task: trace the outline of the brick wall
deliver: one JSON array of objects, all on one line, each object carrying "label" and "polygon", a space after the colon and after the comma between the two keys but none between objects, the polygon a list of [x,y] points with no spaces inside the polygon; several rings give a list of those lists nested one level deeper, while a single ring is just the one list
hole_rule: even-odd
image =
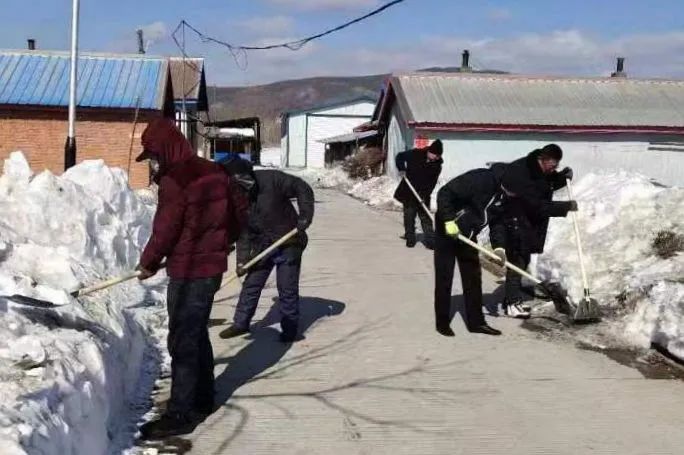
[{"label": "brick wall", "polygon": [[[56,174],[61,174],[64,169],[64,148],[67,132],[67,111],[63,109],[16,109],[0,111],[0,160],[7,158],[11,152],[18,150],[23,151],[29,162],[33,171],[37,173],[47,169]],[[103,159],[107,165],[128,170],[129,154],[133,125],[134,112],[129,110],[81,110],[77,115],[76,131],[77,151],[77,162],[89,159]],[[129,180],[132,188],[141,188],[149,185],[148,163],[137,163],[133,160],[141,152],[140,137],[147,124],[152,118],[161,116],[162,112],[150,111],[139,112],[133,146]]]}]

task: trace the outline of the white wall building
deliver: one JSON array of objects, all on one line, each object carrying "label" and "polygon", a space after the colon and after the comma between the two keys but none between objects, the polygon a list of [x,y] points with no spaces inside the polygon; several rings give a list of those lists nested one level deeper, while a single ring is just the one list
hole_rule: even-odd
[{"label": "white wall building", "polygon": [[367,122],[371,119],[376,104],[374,99],[364,97],[343,102],[332,105],[321,106],[305,110],[285,113],[282,118],[283,128],[281,143],[282,156],[281,161],[282,165],[288,167],[298,167],[321,168],[325,167],[325,144],[320,141],[326,138],[352,132],[353,128]]},{"label": "white wall building", "polygon": [[563,165],[574,167],[577,176],[595,169],[622,169],[639,172],[667,185],[684,186],[684,81],[638,80],[621,77],[599,78],[569,78],[457,73],[417,73],[394,76],[390,80],[373,119],[385,133],[384,146],[388,153],[387,172],[396,173],[394,158],[402,150],[425,145],[438,138],[444,142],[444,180],[474,168],[484,167],[490,162],[514,160],[548,143],[556,143],[564,149]]}]

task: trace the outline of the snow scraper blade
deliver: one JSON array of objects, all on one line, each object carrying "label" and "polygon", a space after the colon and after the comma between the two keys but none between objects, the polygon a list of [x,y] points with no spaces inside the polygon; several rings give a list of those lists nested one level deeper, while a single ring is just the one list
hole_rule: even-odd
[{"label": "snow scraper blade", "polygon": [[8,296],[0,296],[0,298],[4,298],[11,301],[21,305],[29,306],[46,309],[60,307],[64,305],[56,304],[48,301],[30,297],[22,295],[15,294]]},{"label": "snow scraper blade", "polygon": [[[69,293],[70,296],[76,299],[111,287],[138,277],[142,273],[138,270],[134,270],[120,276],[109,279],[87,287],[83,287]],[[53,308],[63,306],[63,304],[58,304],[48,301],[22,295],[15,294],[10,296],[0,296],[0,298],[5,298],[18,304],[40,308]],[[162,262],[158,269],[166,268],[166,263]]]},{"label": "snow scraper blade", "polygon": [[578,303],[575,313],[573,317],[573,321],[578,324],[588,324],[600,322],[602,316],[600,307],[597,301],[593,298],[585,291],[585,297]]}]

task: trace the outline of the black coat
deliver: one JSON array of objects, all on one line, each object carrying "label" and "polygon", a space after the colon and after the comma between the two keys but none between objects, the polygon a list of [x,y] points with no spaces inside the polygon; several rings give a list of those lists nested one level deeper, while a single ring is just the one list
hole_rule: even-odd
[{"label": "black coat", "polygon": [[[312,188],[306,182],[299,178],[276,170],[256,170],[253,174],[257,183],[251,194],[247,227],[243,232],[237,244],[237,257],[238,263],[244,264],[297,226],[299,219],[308,227],[311,223],[314,215],[314,194]],[[307,244],[308,240],[306,234],[302,232],[285,245],[292,246],[300,254]],[[298,212],[293,205],[291,199],[297,199]]]},{"label": "black coat", "polygon": [[[462,234],[467,237],[474,238],[486,226],[491,223],[496,226],[500,225],[502,193],[500,186],[507,165],[498,163],[488,168],[471,170],[454,178],[441,188],[437,196],[436,228],[439,233],[444,234],[444,223],[455,219]],[[495,247],[502,246],[501,233],[492,231],[492,243]]]},{"label": "black coat", "polygon": [[566,179],[561,173],[544,174],[538,162],[538,151],[534,151],[526,156],[511,163],[508,167],[502,181],[502,186],[509,194],[504,198],[503,209],[503,218],[507,224],[514,223],[521,231],[525,249],[530,253],[539,253],[543,252],[550,217],[566,217],[570,209],[570,203],[566,201],[553,201],[553,192],[566,186]]},{"label": "black coat", "polygon": [[[398,154],[395,159],[396,165],[399,171],[406,171],[406,177],[411,183],[424,201],[429,204],[430,196],[436,185],[442,168],[443,160],[428,161],[426,149],[412,149]],[[413,194],[404,180],[402,180],[394,194],[395,199],[405,205],[417,203]]]}]

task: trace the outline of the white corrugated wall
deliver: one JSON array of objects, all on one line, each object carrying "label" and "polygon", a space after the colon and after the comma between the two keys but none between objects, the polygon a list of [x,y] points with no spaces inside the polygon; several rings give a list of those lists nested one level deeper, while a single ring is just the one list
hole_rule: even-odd
[{"label": "white corrugated wall", "polygon": [[408,149],[413,148],[413,132],[408,128],[403,120],[401,113],[395,106],[391,114],[390,123],[387,132],[387,157],[386,168],[388,174],[396,177],[398,174],[395,163],[395,158],[397,154]]},{"label": "white corrugated wall", "polygon": [[332,108],[314,110],[288,117],[288,126],[282,142],[283,152],[283,165],[294,167],[310,167],[321,168],[325,166],[325,145],[318,141],[334,136],[352,132],[353,128],[370,120],[375,107],[374,103],[363,101]]},{"label": "white corrugated wall", "polygon": [[354,128],[370,120],[370,116],[361,118],[357,117],[323,117],[317,116],[309,116],[308,121],[307,144],[306,155],[307,153],[307,161],[306,166],[312,168],[325,168],[325,145],[320,140],[347,133],[352,132]]},{"label": "white corrugated wall", "polygon": [[288,136],[287,159],[285,164],[290,167],[304,167],[306,164],[305,148],[306,144],[306,122],[307,118],[305,114],[296,115],[288,118],[289,125],[288,130]]}]

